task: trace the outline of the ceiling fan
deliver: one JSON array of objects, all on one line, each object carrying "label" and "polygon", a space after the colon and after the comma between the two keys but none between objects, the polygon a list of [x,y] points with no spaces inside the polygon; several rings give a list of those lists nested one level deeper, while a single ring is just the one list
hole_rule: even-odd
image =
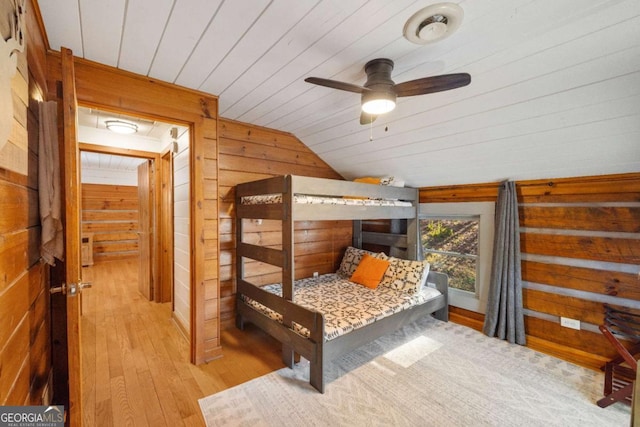
[{"label": "ceiling fan", "polygon": [[394,65],[392,60],[384,58],[370,60],[364,67],[367,75],[367,79],[364,86],[322,78],[312,77],[305,78],[305,82],[327,87],[361,94],[362,112],[360,118],[360,124],[368,124],[374,121],[378,115],[389,112],[395,108],[395,102],[397,97],[415,96],[449,90],[465,86],[470,84],[471,78],[469,74],[465,73],[448,74],[422,78],[408,81],[397,84],[390,78]]}]

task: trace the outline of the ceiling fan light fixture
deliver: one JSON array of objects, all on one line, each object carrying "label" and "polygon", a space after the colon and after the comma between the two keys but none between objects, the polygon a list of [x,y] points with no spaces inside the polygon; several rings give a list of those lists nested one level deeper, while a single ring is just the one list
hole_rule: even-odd
[{"label": "ceiling fan light fixture", "polygon": [[305,82],[334,89],[357,93],[361,94],[361,105],[360,124],[371,124],[380,115],[390,112],[395,108],[396,98],[421,95],[450,90],[470,85],[471,77],[468,73],[457,73],[426,77],[410,80],[397,84],[392,80],[391,75],[394,65],[393,60],[386,58],[377,58],[367,62],[364,67],[367,78],[364,86],[346,82],[314,77],[305,77]]},{"label": "ceiling fan light fixture", "polygon": [[428,44],[446,38],[455,32],[460,26],[464,13],[461,7],[454,3],[440,3],[425,7],[417,12],[409,18],[404,27],[403,32],[405,38],[410,41],[417,44]]},{"label": "ceiling fan light fixture", "polygon": [[138,126],[134,123],[129,122],[120,120],[106,120],[105,123],[106,128],[116,133],[125,134],[132,134],[138,132]]},{"label": "ceiling fan light fixture", "polygon": [[370,93],[364,93],[362,96],[362,111],[372,115],[379,115],[387,113],[393,110],[396,104],[396,96],[393,94],[385,92],[374,92]]}]

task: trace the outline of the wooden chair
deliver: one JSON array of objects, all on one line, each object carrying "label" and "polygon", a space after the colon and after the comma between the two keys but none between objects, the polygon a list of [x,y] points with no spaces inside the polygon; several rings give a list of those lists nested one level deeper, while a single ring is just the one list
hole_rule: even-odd
[{"label": "wooden chair", "polygon": [[[640,356],[640,314],[633,313],[621,309],[617,309],[605,304],[605,313],[604,324],[598,328],[620,355],[606,363],[603,368],[605,373],[604,386],[604,397],[597,401],[598,406],[605,407],[619,401],[631,404],[637,368],[637,361]],[[623,345],[621,339],[626,340],[632,344]]]}]

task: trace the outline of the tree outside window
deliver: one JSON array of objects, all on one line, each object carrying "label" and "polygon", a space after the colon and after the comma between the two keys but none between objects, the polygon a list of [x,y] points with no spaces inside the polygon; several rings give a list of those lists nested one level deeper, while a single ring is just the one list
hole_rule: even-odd
[{"label": "tree outside window", "polygon": [[424,218],[420,220],[421,241],[425,258],[430,264],[434,271],[446,273],[449,277],[449,287],[476,294],[477,290],[476,286],[478,274],[478,241],[480,221],[480,216],[470,216],[457,218]]}]

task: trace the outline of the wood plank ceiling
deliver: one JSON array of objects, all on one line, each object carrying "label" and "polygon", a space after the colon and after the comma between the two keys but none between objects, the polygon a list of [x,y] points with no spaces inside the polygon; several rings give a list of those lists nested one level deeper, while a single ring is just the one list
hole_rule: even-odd
[{"label": "wood plank ceiling", "polygon": [[[390,0],[260,0],[242,1],[220,0],[39,0],[39,5],[51,48],[70,47],[77,56],[220,96],[220,116],[291,132],[346,178],[367,175],[393,175],[413,186],[422,186],[619,173],[640,170],[640,2],[636,0],[527,0],[457,1],[465,13],[461,28],[450,37],[430,45],[415,45],[401,35],[406,19],[434,1]],[[395,110],[368,126],[359,125],[360,98],[357,94],[313,86],[303,81],[308,75],[364,84],[363,64],[378,56],[395,60],[394,81],[400,82],[425,76],[464,71],[472,75],[472,85],[451,91],[400,99]]]}]

